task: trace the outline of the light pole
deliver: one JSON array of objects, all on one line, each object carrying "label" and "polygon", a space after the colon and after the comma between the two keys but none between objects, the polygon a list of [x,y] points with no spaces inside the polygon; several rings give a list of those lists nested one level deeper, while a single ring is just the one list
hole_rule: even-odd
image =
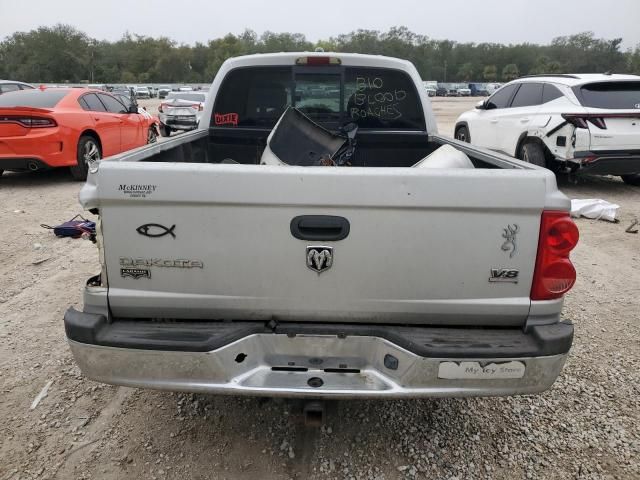
[{"label": "light pole", "polygon": [[92,39],[88,41],[88,46],[90,50],[90,83],[94,84],[94,43],[93,39]]}]

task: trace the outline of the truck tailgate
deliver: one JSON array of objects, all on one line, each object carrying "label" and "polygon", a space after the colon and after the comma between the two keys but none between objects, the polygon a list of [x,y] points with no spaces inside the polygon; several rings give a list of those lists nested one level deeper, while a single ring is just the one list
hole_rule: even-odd
[{"label": "truck tailgate", "polygon": [[[371,322],[419,324],[522,325],[530,309],[529,296],[536,255],[541,211],[545,205],[546,179],[544,170],[494,169],[454,170],[378,168],[295,167],[104,161],[80,193],[83,205],[100,209],[110,310],[116,317]],[[318,241],[295,238],[291,229],[292,218],[304,216],[340,216],[349,222],[349,234],[339,241]],[[310,249],[320,255],[326,247],[332,248],[330,266],[320,273],[306,264]],[[327,266],[327,258],[314,258],[311,251],[311,267]],[[517,269],[517,284],[506,273]],[[505,239],[515,230],[514,243]]]}]

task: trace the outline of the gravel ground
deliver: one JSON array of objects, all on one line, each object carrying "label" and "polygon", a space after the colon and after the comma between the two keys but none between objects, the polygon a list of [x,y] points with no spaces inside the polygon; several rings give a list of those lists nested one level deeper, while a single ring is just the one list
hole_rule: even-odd
[{"label": "gravel ground", "polygon": [[[304,479],[416,478],[427,479],[627,479],[640,478],[640,347],[639,342],[640,236],[623,232],[633,218],[640,215],[640,189],[625,185],[616,178],[590,178],[575,184],[560,179],[561,188],[572,198],[602,198],[621,204],[619,224],[580,219],[581,241],[573,256],[580,278],[567,298],[564,315],[576,323],[576,337],[566,368],[552,389],[542,395],[504,398],[403,401],[343,401],[330,403],[327,424],[320,429],[304,428],[295,404],[286,401],[168,393],[106,386],[83,379],[64,341],[62,314],[69,305],[81,306],[81,292],[85,279],[97,271],[97,253],[90,241],[57,239],[38,224],[60,222],[80,212],[76,197],[80,186],[64,170],[34,174],[5,174],[0,180],[0,437],[0,479],[204,479],[215,478]],[[434,105],[442,133],[450,134],[457,113],[471,106],[476,99],[435,99]],[[51,381],[48,393],[34,410],[29,409],[33,399]],[[151,110],[158,100],[146,102]]]}]

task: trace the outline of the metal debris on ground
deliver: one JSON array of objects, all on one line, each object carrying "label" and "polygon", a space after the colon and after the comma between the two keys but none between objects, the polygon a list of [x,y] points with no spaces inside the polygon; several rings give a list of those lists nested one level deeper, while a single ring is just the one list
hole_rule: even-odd
[{"label": "metal debris on ground", "polygon": [[43,388],[33,401],[30,407],[31,410],[35,409],[42,400],[47,396],[49,388],[50,388],[53,383],[53,380],[50,380]]},{"label": "metal debris on ground", "polygon": [[32,265],[39,265],[51,259],[51,257],[46,257],[48,258],[39,259],[32,262]]}]

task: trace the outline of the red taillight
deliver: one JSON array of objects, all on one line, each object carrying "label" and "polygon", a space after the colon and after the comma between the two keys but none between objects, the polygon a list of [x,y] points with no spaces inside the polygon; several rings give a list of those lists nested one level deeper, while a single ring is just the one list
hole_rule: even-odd
[{"label": "red taillight", "polygon": [[52,119],[40,117],[31,117],[31,128],[35,128],[54,127],[58,124]]},{"label": "red taillight", "polygon": [[562,114],[562,117],[569,123],[579,128],[588,129],[588,122],[592,123],[596,127],[605,131],[607,128],[605,121],[605,117],[600,115],[594,114]]},{"label": "red taillight", "polygon": [[203,104],[199,103],[201,104],[196,104],[192,105],[192,108],[198,111],[202,111],[203,109]]},{"label": "red taillight", "polygon": [[608,128],[607,127],[604,118],[600,117],[588,117],[588,119],[586,119],[598,128],[604,130]]},{"label": "red taillight", "polygon": [[541,218],[540,232],[537,256],[532,286],[530,295],[532,300],[548,300],[559,298],[572,288],[576,279],[576,272],[569,258],[569,253],[578,244],[579,234],[577,227],[567,212],[543,211]]},{"label": "red taillight", "polygon": [[56,122],[53,119],[44,117],[15,116],[4,116],[0,118],[0,123],[17,123],[25,127],[30,128],[40,128],[53,127],[57,126]]},{"label": "red taillight", "polygon": [[578,128],[588,129],[588,125],[585,118],[582,117],[577,115],[563,114],[562,115],[562,116],[566,121],[572,125],[573,125]]}]

